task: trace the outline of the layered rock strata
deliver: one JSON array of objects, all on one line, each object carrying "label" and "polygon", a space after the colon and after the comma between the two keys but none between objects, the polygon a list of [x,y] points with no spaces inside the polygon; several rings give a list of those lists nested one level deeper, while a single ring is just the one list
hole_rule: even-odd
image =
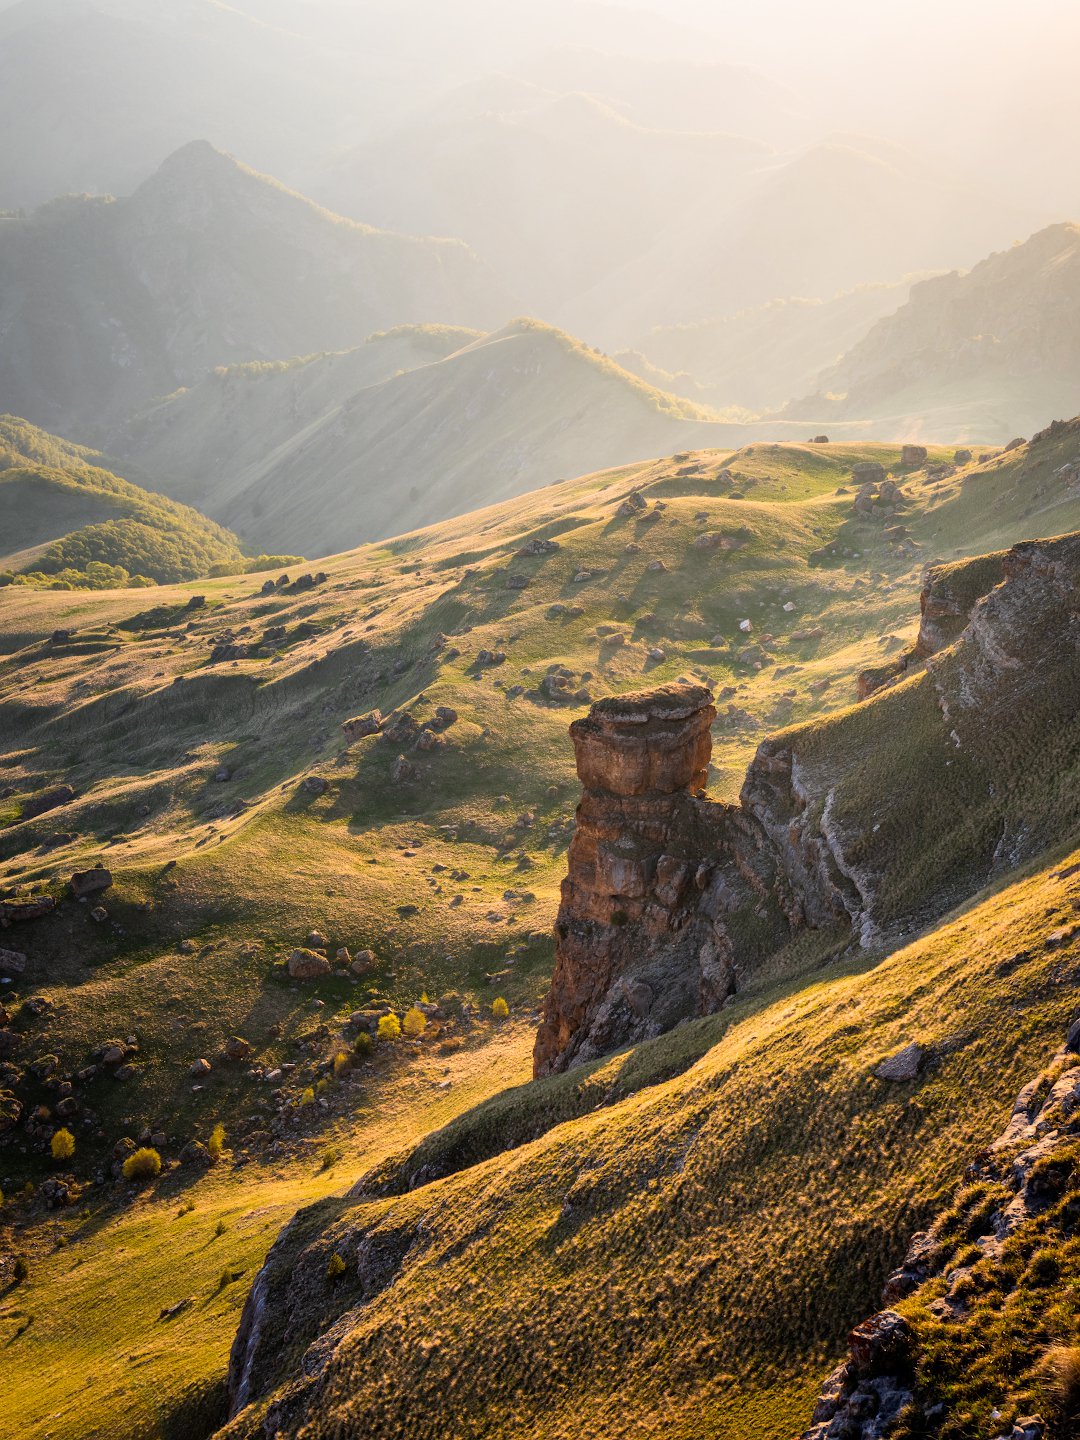
[{"label": "layered rock strata", "polygon": [[[716,1010],[735,987],[746,952],[775,947],[803,917],[777,866],[775,847],[756,818],[741,808],[709,801],[703,794],[711,749],[710,726],[716,714],[711,693],[705,687],[675,686],[602,700],[570,728],[583,789],[557,921],[556,966],[533,1056],[536,1075],[552,1073],[671,1027],[683,1018]],[[730,921],[738,915],[749,933],[745,946],[736,945]]]}]

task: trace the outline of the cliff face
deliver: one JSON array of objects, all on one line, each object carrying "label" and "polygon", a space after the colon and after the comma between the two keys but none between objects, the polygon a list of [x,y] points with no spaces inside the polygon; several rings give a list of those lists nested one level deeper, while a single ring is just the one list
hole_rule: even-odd
[{"label": "cliff face", "polygon": [[861,672],[858,678],[858,699],[865,699],[883,687],[900,679],[930,657],[945,649],[960,637],[969,622],[975,605],[1004,578],[1004,555],[1000,552],[970,560],[928,567],[920,595],[920,629],[914,645],[885,664]]},{"label": "cliff face", "polygon": [[1076,770],[1080,733],[1080,535],[1017,544],[1010,551],[930,571],[923,594],[921,635],[910,659],[928,662],[909,687],[889,688],[872,703],[823,725],[795,728],[765,740],[749,768],[738,807],[710,802],[702,793],[709,757],[712,696],[705,688],[682,686],[603,700],[571,728],[583,790],[558,919],[556,966],[533,1056],[536,1075],[550,1074],[662,1031],[688,1017],[717,1009],[755,967],[801,927],[839,926],[864,948],[931,918],[1080,823],[1080,799],[1067,777]]},{"label": "cliff face", "polygon": [[735,987],[746,954],[733,940],[731,921],[748,918],[756,934],[749,947],[776,946],[800,918],[783,884],[774,848],[762,825],[740,808],[708,801],[702,794],[711,750],[710,726],[716,714],[711,693],[703,687],[673,686],[603,700],[570,728],[583,789],[558,918],[556,966],[533,1056],[536,1075],[546,1075],[669,1028],[683,1018],[716,1010]]}]

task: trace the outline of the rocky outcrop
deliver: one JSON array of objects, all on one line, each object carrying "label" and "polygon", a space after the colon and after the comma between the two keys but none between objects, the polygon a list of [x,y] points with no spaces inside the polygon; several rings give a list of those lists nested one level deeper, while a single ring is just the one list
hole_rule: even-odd
[{"label": "rocky outcrop", "polygon": [[[962,1190],[928,1230],[914,1235],[903,1261],[888,1278],[882,1297],[886,1308],[858,1325],[849,1336],[849,1356],[827,1379],[803,1440],[883,1440],[895,1433],[902,1415],[904,1436],[973,1433],[952,1423],[964,1418],[967,1397],[950,1398],[950,1367],[975,1370],[989,1341],[989,1325],[981,1332],[974,1312],[980,1297],[1005,1292],[1018,1313],[1022,1312],[1024,1277],[1017,1280],[1015,1257],[1036,1251],[1045,1257],[1058,1246],[1074,1246],[1080,1215],[1077,1161],[1080,1124],[1080,1024],[1072,1025],[1064,1049],[1020,1092],[1005,1132],[967,1167]],[[1032,1369],[1024,1352],[990,1371],[1000,1392],[990,1397],[995,1417],[1022,1408]],[[1053,1418],[1024,1414],[987,1432],[986,1440],[1049,1440],[1073,1434],[1068,1413]],[[1032,1284],[1040,1314],[1051,1310],[1053,1284],[1068,1293],[1072,1279],[1058,1262],[1045,1259]],[[934,1362],[920,1352],[922,1328],[933,1328]]]},{"label": "rocky outcrop", "polygon": [[[549,1074],[670,1028],[686,1017],[716,1010],[733,990],[749,952],[776,946],[802,918],[786,890],[774,848],[762,826],[742,808],[709,801],[702,793],[711,751],[710,725],[716,714],[711,693],[703,687],[675,685],[604,700],[570,728],[583,789],[556,926],[556,966],[533,1056],[536,1075]],[[758,935],[749,947],[736,947],[728,921],[735,915],[752,914]]]},{"label": "rocky outcrop", "polygon": [[956,641],[969,623],[975,605],[1005,577],[1005,553],[998,552],[970,560],[933,566],[926,570],[920,595],[920,628],[914,645],[882,665],[869,668],[861,672],[857,679],[857,697],[862,700],[906,675],[919,665]]},{"label": "rocky outcrop", "polygon": [[[918,689],[820,727],[792,729],[763,741],[748,771],[738,806],[719,804],[703,795],[715,712],[709,690],[685,684],[603,700],[570,728],[583,790],[557,922],[556,965],[533,1055],[537,1076],[565,1069],[719,1007],[755,967],[800,928],[838,927],[864,948],[940,911],[1080,824],[1080,800],[1071,786],[1052,786],[1037,799],[1048,774],[1070,772],[1080,750],[1080,535],[1016,545],[1010,551],[932,570],[923,591],[920,639],[911,656],[928,661]],[[939,817],[932,834],[924,830],[931,807]],[[931,762],[937,777],[924,792]],[[923,863],[929,846],[938,860]]]}]

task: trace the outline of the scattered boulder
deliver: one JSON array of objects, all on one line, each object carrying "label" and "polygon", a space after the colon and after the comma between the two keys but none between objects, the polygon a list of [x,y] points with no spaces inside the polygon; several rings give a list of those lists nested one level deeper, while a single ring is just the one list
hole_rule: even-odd
[{"label": "scattered boulder", "polygon": [[0,948],[0,971],[9,974],[21,974],[25,971],[27,963],[27,956],[23,953],[8,949]]},{"label": "scattered boulder", "polygon": [[209,1169],[213,1162],[207,1147],[201,1142],[194,1140],[189,1142],[180,1150],[179,1161],[181,1165],[201,1169]]},{"label": "scattered boulder", "polygon": [[877,1078],[897,1082],[911,1081],[917,1077],[924,1061],[924,1051],[918,1043],[912,1042],[880,1063],[874,1071]]},{"label": "scattered boulder", "polygon": [[55,907],[55,900],[51,895],[43,894],[24,897],[18,896],[0,901],[0,924],[5,926],[13,923],[38,919],[50,913]]},{"label": "scattered boulder", "polygon": [[965,448],[960,448],[955,451],[953,459],[953,463],[958,466],[963,466],[971,463],[973,457],[972,450]]},{"label": "scattered boulder", "polygon": [[924,465],[928,457],[927,447],[915,444],[906,444],[902,447],[901,456],[901,463],[903,467],[912,468]]},{"label": "scattered boulder", "polygon": [[302,780],[301,788],[306,792],[315,795],[322,795],[328,788],[327,782],[323,777],[315,775],[309,775]]},{"label": "scattered boulder", "polygon": [[91,895],[99,893],[111,887],[113,883],[111,872],[103,866],[96,866],[84,871],[73,873],[69,881],[71,892],[78,899],[84,899]]},{"label": "scattered boulder", "polygon": [[517,557],[523,558],[554,553],[560,549],[558,542],[548,539],[536,537],[530,540],[516,552]]},{"label": "scattered boulder", "polygon": [[239,1062],[249,1057],[252,1052],[252,1046],[244,1037],[234,1035],[227,1039],[224,1046],[224,1053],[227,1059],[232,1062]]},{"label": "scattered boulder", "polygon": [[358,952],[353,958],[349,967],[352,974],[359,977],[366,975],[374,968],[376,960],[375,953],[369,949],[365,949]]},{"label": "scattered boulder", "polygon": [[436,707],[433,719],[427,722],[426,728],[440,732],[444,731],[456,723],[459,719],[458,712],[449,706],[441,705]]},{"label": "scattered boulder", "polygon": [[419,770],[403,755],[399,755],[391,768],[391,778],[395,784],[407,783],[419,779]]},{"label": "scattered boulder", "polygon": [[189,1074],[193,1077],[202,1077],[212,1072],[212,1064],[204,1058],[198,1058],[193,1062],[189,1068]]},{"label": "scattered boulder", "polygon": [[878,484],[886,479],[886,470],[880,462],[874,461],[864,461],[856,464],[852,471],[852,479],[858,486]]},{"label": "scattered boulder", "polygon": [[377,708],[366,714],[346,720],[342,725],[342,729],[350,742],[375,734],[379,733],[383,725],[383,716]]},{"label": "scattered boulder", "polygon": [[289,977],[301,981],[310,981],[322,978],[330,973],[331,969],[330,963],[326,956],[305,948],[298,948],[290,953],[287,963]]}]

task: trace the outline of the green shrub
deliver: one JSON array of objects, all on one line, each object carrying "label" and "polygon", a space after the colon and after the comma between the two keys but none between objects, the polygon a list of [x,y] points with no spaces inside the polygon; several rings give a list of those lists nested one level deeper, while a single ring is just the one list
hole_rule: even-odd
[{"label": "green shrub", "polygon": [[345,1273],[347,1268],[346,1263],[342,1257],[335,1251],[331,1256],[328,1263],[326,1272],[328,1280],[332,1282],[338,1279]]},{"label": "green shrub", "polygon": [[491,1007],[493,1018],[499,1021],[505,1020],[509,1015],[509,1007],[507,1001],[501,997],[496,998]]},{"label": "green shrub", "polygon": [[143,1147],[130,1154],[123,1164],[123,1176],[127,1181],[145,1182],[157,1177],[161,1170],[161,1158],[157,1150],[150,1147]]},{"label": "green shrub", "polygon": [[374,1042],[371,1035],[367,1031],[362,1031],[357,1036],[353,1046],[354,1052],[357,1056],[363,1058],[371,1054],[374,1049]]}]

